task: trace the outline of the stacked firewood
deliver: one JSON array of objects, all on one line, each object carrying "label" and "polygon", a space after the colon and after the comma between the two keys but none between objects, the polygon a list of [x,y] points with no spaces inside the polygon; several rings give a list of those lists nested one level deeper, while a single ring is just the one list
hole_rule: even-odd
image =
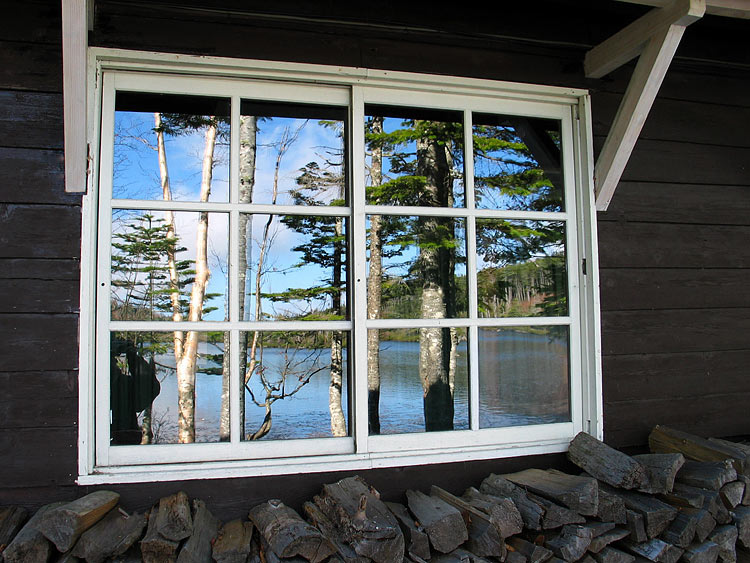
[{"label": "stacked firewood", "polygon": [[584,471],[577,475],[551,470],[529,469],[511,474],[487,476],[478,488],[471,487],[459,497],[434,485],[428,492],[408,490],[402,503],[382,501],[378,492],[358,476],[323,486],[320,494],[304,504],[301,514],[277,499],[252,507],[248,519],[221,523],[198,498],[191,502],[183,491],[161,499],[148,513],[128,513],[118,506],[119,494],[101,490],[72,502],[46,505],[26,521],[26,511],[17,507],[0,508],[0,553],[7,563],[61,561],[113,562],[244,563],[342,563],[461,562],[554,563],[578,561],[584,563],[717,563],[737,563],[738,547],[750,550],[750,446],[716,439],[705,439],[658,425],[649,436],[650,454],[628,456],[583,433],[571,441],[568,458]]}]

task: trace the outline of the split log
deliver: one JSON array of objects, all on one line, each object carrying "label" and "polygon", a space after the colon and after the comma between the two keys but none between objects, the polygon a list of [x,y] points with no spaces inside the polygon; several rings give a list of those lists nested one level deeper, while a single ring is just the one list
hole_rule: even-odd
[{"label": "split log", "polygon": [[682,554],[683,550],[659,539],[653,538],[646,542],[636,543],[627,538],[621,541],[619,545],[623,546],[629,552],[653,562],[658,563],[676,563]]},{"label": "split log", "polygon": [[528,498],[543,508],[542,528],[547,529],[555,529],[570,524],[578,524],[585,523],[585,517],[569,509],[559,505],[549,500],[532,493],[527,493]]},{"label": "split log", "polygon": [[656,425],[649,436],[649,445],[652,452],[657,453],[682,453],[687,459],[702,462],[714,462],[732,459],[737,471],[742,472],[745,464],[746,455],[739,448],[711,441],[695,435],[660,425]]},{"label": "split log", "polygon": [[598,510],[598,485],[595,479],[588,477],[576,476],[553,470],[545,471],[537,469],[529,469],[515,473],[503,475],[504,478],[538,495],[561,504],[579,514],[594,516]]},{"label": "split log", "polygon": [[191,535],[187,540],[181,550],[177,559],[177,563],[204,563],[211,560],[212,549],[212,545],[218,533],[220,522],[208,509],[203,501],[199,499],[193,499],[193,506],[194,511],[193,524],[193,531]]},{"label": "split log", "polygon": [[697,494],[703,497],[703,508],[709,511],[716,521],[721,524],[726,524],[731,522],[731,517],[717,491],[710,490],[679,483],[675,483],[675,491],[679,493]]},{"label": "split log", "polygon": [[244,521],[237,519],[224,524],[219,530],[216,541],[213,543],[212,554],[212,559],[218,563],[246,563],[252,547],[253,524],[249,521]]},{"label": "split log", "polygon": [[119,510],[113,510],[108,513],[98,523],[82,534],[72,551],[72,555],[85,560],[89,563],[100,563],[108,558],[123,555],[130,549],[141,536],[146,525],[146,513],[140,514],[135,513],[131,515]]},{"label": "split log", "polygon": [[746,549],[750,549],[750,507],[739,506],[732,512],[733,522],[737,528],[738,532],[738,539],[741,545]]},{"label": "split log", "polygon": [[647,473],[645,467],[631,457],[607,445],[582,431],[571,441],[567,456],[570,460],[593,477],[610,485],[621,488],[628,489],[640,488],[647,484]]},{"label": "split log", "polygon": [[627,527],[629,531],[631,539],[635,542],[644,542],[649,539],[645,527],[645,519],[643,515],[630,509],[626,510],[627,522]]},{"label": "split log", "polygon": [[689,507],[699,509],[703,507],[704,503],[704,496],[699,493],[684,491],[679,492],[674,489],[672,492],[659,495],[660,499],[675,507]]},{"label": "split log", "polygon": [[358,476],[341,479],[338,483],[324,485],[321,495],[315,497],[314,501],[322,511],[341,531],[347,543],[351,544],[358,555],[370,558],[378,563],[388,563],[400,560],[404,552],[404,539],[397,520],[380,499],[377,491],[371,488]]},{"label": "split log", "polygon": [[529,563],[543,563],[549,560],[553,555],[552,551],[519,537],[511,537],[513,538],[508,538],[507,543],[511,549],[523,555],[527,559]]},{"label": "split log", "polygon": [[739,450],[745,457],[745,464],[744,471],[738,468],[738,472],[750,476],[750,452],[750,444],[739,442],[735,442],[717,438],[709,438],[708,441],[726,447],[729,451],[734,450]]},{"label": "split log", "polygon": [[594,553],[593,558],[599,563],[632,563],[636,560],[634,556],[625,552],[610,546],[606,546],[600,551]]},{"label": "split log", "polygon": [[452,551],[468,539],[468,531],[460,511],[438,497],[426,495],[420,491],[406,490],[409,509],[419,523],[423,526],[427,533],[433,548],[441,553],[448,553]]},{"label": "split log", "polygon": [[541,530],[544,513],[544,509],[538,504],[529,499],[525,491],[520,487],[498,475],[492,474],[489,477],[485,478],[480,487],[481,492],[491,495],[510,498],[513,502],[521,515],[525,526],[532,530]]},{"label": "split log", "polygon": [[738,480],[726,484],[719,489],[720,497],[728,510],[732,510],[742,502],[745,492],[745,482]]},{"label": "split log", "polygon": [[649,539],[654,538],[664,531],[671,522],[676,516],[678,511],[674,507],[648,495],[631,491],[612,490],[608,491],[621,497],[623,500],[627,509],[632,510],[644,516],[646,533]]},{"label": "split log", "polygon": [[684,456],[680,453],[653,453],[633,456],[634,459],[640,463],[646,468],[647,476],[647,485],[638,489],[641,491],[654,494],[657,493],[668,493],[672,491],[676,474],[685,462]]},{"label": "split log", "polygon": [[0,508],[0,554],[22,528],[24,523],[28,519],[28,514],[25,508],[14,506]]},{"label": "split log", "polygon": [[523,530],[523,519],[518,509],[515,504],[510,498],[493,496],[485,494],[470,486],[464,493],[463,499],[472,505],[489,515],[491,521],[503,538],[509,537],[519,533]]},{"label": "split log", "polygon": [[665,531],[661,534],[661,539],[678,547],[685,548],[692,544],[695,537],[698,520],[698,516],[684,512],[680,512]]},{"label": "split log", "polygon": [[6,563],[25,563],[31,561],[47,561],[52,551],[52,546],[45,536],[37,529],[37,525],[46,513],[58,507],[67,504],[63,502],[58,502],[43,506],[37,511],[16,535],[3,551],[2,555]]},{"label": "split log", "polygon": [[720,550],[718,545],[710,540],[706,542],[693,544],[686,548],[681,558],[688,563],[716,563]]},{"label": "split log", "polygon": [[185,492],[181,491],[172,495],[160,499],[158,508],[156,514],[152,514],[152,519],[155,515],[155,522],[156,530],[163,538],[173,541],[178,542],[190,536],[193,530],[192,514],[190,509],[188,496]]},{"label": "split log", "polygon": [[406,542],[406,549],[408,553],[416,555],[423,559],[430,560],[430,553],[429,540],[427,534],[421,526],[417,526],[409,514],[407,509],[403,504],[392,502],[386,502],[385,504],[395,516],[400,526]]},{"label": "split log", "polygon": [[[597,536],[593,537],[588,549],[591,553],[598,553],[610,544],[620,540],[630,535],[630,531],[622,528],[616,528]],[[645,537],[645,530],[644,535]]]},{"label": "split log", "polygon": [[546,545],[555,555],[566,561],[576,561],[584,556],[592,540],[592,533],[591,529],[578,525],[565,525],[558,536],[549,540]]},{"label": "split log", "polygon": [[713,514],[717,512],[719,506],[724,506],[717,491],[712,491],[677,482],[676,481],[673,494],[678,495],[684,498],[695,499],[701,498],[701,501],[690,502],[690,506],[694,508],[704,508]]},{"label": "split log", "polygon": [[176,561],[177,550],[179,546],[179,541],[170,540],[162,536],[158,530],[157,517],[158,509],[155,505],[149,513],[147,530],[145,536],[140,542],[141,551],[144,563],[172,563]]},{"label": "split log", "polygon": [[591,555],[587,553],[580,559],[579,559],[577,563],[596,563],[596,561]]},{"label": "split log", "polygon": [[696,522],[696,528],[695,533],[697,541],[700,542],[704,542],[716,527],[716,521],[707,509],[682,508],[681,512],[694,518]]},{"label": "split log", "polygon": [[71,551],[68,551],[55,560],[55,563],[82,563],[86,560],[80,558],[73,555]]},{"label": "split log", "polygon": [[54,543],[59,552],[66,552],[70,550],[82,533],[91,527],[105,516],[118,503],[120,495],[111,491],[97,491],[90,494],[46,512],[40,520],[37,526],[38,530]]},{"label": "split log", "polygon": [[491,561],[478,554],[474,552],[470,549],[459,547],[452,552],[453,555],[460,557],[462,561],[468,560],[471,563],[491,563]]},{"label": "split log", "polygon": [[439,554],[434,557],[429,561],[432,563],[471,563],[471,557],[466,553],[451,552],[446,554]]},{"label": "split log", "polygon": [[696,487],[717,491],[724,485],[737,479],[737,473],[730,460],[718,462],[700,462],[688,460],[683,466],[677,474],[676,480],[682,483]]},{"label": "split log", "polygon": [[742,505],[746,506],[750,505],[750,477],[743,475],[738,475],[738,481],[741,481],[745,486],[743,497],[741,500]]},{"label": "split log", "polygon": [[616,525],[612,522],[602,522],[588,521],[584,526],[592,531],[592,538],[596,538],[614,529]]},{"label": "split log", "polygon": [[506,556],[504,563],[528,563],[528,559],[523,555],[520,552],[509,549]]},{"label": "split log", "polygon": [[596,517],[600,520],[606,522],[612,522],[623,525],[627,523],[627,519],[626,508],[624,502],[620,497],[605,490],[602,483],[599,483],[599,490],[598,494],[599,502],[598,511]]},{"label": "split log", "polygon": [[336,551],[329,541],[325,538],[319,530],[302,519],[295,510],[285,505],[279,500],[274,499],[258,505],[250,510],[249,517],[273,553],[281,558],[292,558],[296,556],[300,556],[313,563],[318,563],[324,560]]},{"label": "split log", "polygon": [[462,499],[451,494],[439,487],[432,485],[430,492],[431,496],[439,498],[460,512],[464,520],[469,536],[465,546],[467,550],[480,557],[496,557],[503,558],[506,552],[504,539],[490,520],[489,516]]},{"label": "split log", "polygon": [[738,536],[738,532],[736,527],[732,525],[724,525],[717,528],[710,534],[709,539],[718,545],[719,549],[719,559],[725,563],[735,563],[737,559],[736,552],[736,543]]},{"label": "split log", "polygon": [[[304,502],[303,509],[309,521],[320,530],[325,537],[329,540],[337,551],[337,558],[344,563],[366,563],[370,559],[359,556],[351,545],[347,544],[342,532],[320,509],[317,505],[312,502]],[[425,534],[425,542],[427,541]]]}]

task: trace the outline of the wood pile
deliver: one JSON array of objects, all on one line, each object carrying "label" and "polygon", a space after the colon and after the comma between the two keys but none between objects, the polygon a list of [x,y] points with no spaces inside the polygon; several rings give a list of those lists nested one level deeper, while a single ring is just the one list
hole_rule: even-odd
[{"label": "wood pile", "polygon": [[571,441],[568,458],[584,471],[576,476],[553,470],[529,469],[511,474],[491,475],[459,496],[434,486],[428,491],[407,491],[402,502],[383,502],[378,492],[358,476],[323,486],[320,494],[304,504],[302,515],[279,500],[270,500],[251,508],[247,519],[221,523],[200,499],[190,500],[183,491],[163,498],[146,513],[127,513],[119,504],[119,494],[100,490],[72,502],[46,505],[29,518],[21,507],[0,507],[0,558],[8,563],[45,562],[246,563],[420,563],[426,561],[441,563],[551,563],[570,562],[593,563],[737,563],[738,549],[750,549],[750,446],[713,439],[708,440],[658,425],[649,436],[650,454],[628,456],[583,433]]}]

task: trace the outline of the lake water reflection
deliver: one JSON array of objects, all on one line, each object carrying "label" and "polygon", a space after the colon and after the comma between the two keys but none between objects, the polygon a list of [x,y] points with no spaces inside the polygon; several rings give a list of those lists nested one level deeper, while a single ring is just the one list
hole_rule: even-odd
[{"label": "lake water reflection", "polygon": [[[567,327],[525,327],[525,329],[479,329],[480,428],[491,428],[570,421]],[[424,432],[422,389],[418,373],[419,343],[415,342],[380,341],[381,393],[380,406],[381,434]],[[312,377],[302,390],[292,397],[277,401],[273,407],[273,428],[263,440],[321,437],[331,436],[328,406],[329,372],[324,370]],[[198,374],[196,385],[196,441],[215,441],[218,434],[222,378],[218,375]],[[154,418],[159,420],[159,443],[176,443],[177,398],[176,379],[173,373],[161,372],[161,392],[154,402]],[[464,339],[458,346],[456,377],[454,393],[454,429],[469,429],[469,401],[467,343]],[[248,399],[246,409],[246,432],[254,432],[265,414]],[[264,352],[266,361],[281,353],[280,349],[266,348]],[[345,411],[348,403],[348,386],[344,381],[343,400]],[[315,361],[324,361],[328,351],[323,349]]]}]

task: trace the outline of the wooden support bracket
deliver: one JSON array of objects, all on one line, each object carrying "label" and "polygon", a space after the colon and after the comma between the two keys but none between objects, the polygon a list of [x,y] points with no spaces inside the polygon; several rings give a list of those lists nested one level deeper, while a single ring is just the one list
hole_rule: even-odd
[{"label": "wooden support bracket", "polygon": [[94,4],[85,0],[62,0],[63,75],[64,150],[65,156],[65,192],[85,192],[87,184],[88,156],[86,129],[87,106],[86,101],[86,58],[89,8]]},{"label": "wooden support bracket", "polygon": [[681,39],[686,27],[701,17],[705,12],[705,0],[676,0],[667,7],[654,9],[587,53],[585,61],[585,68],[587,77],[600,77],[640,55],[637,65],[595,166],[594,181],[597,210],[606,211],[638,137]]},{"label": "wooden support bracket", "polygon": [[[743,19],[750,19],[750,0],[706,0],[706,14]],[[669,4],[671,0],[618,0],[622,2],[644,5],[655,7],[663,7]]]}]

